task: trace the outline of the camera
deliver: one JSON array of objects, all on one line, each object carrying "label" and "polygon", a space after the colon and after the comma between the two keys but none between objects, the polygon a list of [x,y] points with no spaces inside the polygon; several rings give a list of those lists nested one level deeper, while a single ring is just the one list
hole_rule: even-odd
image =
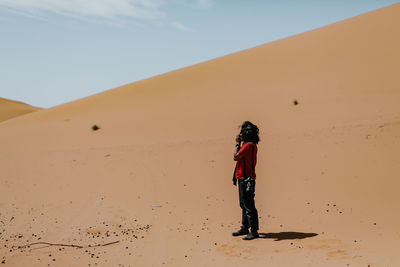
[{"label": "camera", "polygon": [[243,141],[243,137],[240,132],[236,137],[236,139],[237,145],[241,143]]}]

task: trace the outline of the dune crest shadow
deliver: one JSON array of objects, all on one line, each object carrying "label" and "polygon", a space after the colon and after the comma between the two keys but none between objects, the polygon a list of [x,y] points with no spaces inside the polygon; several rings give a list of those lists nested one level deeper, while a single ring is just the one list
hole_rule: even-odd
[{"label": "dune crest shadow", "polygon": [[299,239],[303,239],[313,237],[319,235],[316,233],[312,233],[292,232],[280,232],[278,233],[259,233],[259,237],[261,238],[270,239],[274,239],[274,241],[288,240]]}]

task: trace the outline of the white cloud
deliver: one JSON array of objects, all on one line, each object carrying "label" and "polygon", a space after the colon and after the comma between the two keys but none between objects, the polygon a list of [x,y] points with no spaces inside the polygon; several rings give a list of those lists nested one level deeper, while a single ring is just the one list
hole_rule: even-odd
[{"label": "white cloud", "polygon": [[195,31],[191,28],[181,23],[177,22],[173,22],[171,25],[176,28],[183,31],[189,32],[193,32]]},{"label": "white cloud", "polygon": [[98,22],[118,26],[123,26],[128,19],[130,24],[135,24],[140,23],[139,20],[151,20],[153,23],[166,25],[165,23],[177,29],[187,32],[194,32],[193,29],[180,22],[169,21],[167,13],[162,10],[168,5],[196,9],[205,9],[213,7],[213,0],[0,0],[0,9],[4,8],[15,14],[22,15],[38,19],[47,19],[49,15],[57,15],[70,17],[91,22]]},{"label": "white cloud", "polygon": [[143,19],[157,19],[166,15],[160,10],[160,6],[165,2],[162,0],[0,0],[0,7],[6,8],[29,15],[42,16],[48,13],[58,14],[66,16],[89,18],[96,18],[112,20],[116,20],[127,17]]},{"label": "white cloud", "polygon": [[209,8],[213,6],[213,0],[173,0],[176,4],[185,6],[193,8],[201,8],[201,9],[205,8]]},{"label": "white cloud", "polygon": [[209,8],[213,6],[213,0],[197,0],[196,3],[196,5],[200,8]]}]

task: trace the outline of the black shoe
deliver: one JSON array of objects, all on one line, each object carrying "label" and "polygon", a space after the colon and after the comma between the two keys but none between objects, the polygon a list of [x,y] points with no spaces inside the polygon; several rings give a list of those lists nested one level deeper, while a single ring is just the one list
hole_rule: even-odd
[{"label": "black shoe", "polygon": [[243,240],[252,240],[259,237],[259,234],[256,232],[250,232],[246,235],[248,236],[243,237]]},{"label": "black shoe", "polygon": [[241,228],[241,229],[237,231],[232,233],[233,236],[237,236],[246,235],[249,233],[249,230],[244,228]]}]

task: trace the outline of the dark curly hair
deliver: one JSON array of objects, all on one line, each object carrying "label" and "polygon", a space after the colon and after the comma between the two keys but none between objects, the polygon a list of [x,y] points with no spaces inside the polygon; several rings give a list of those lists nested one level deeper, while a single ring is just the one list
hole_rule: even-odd
[{"label": "dark curly hair", "polygon": [[259,136],[259,128],[254,124],[249,121],[246,121],[242,123],[241,127],[240,134],[244,142],[251,142],[256,144],[260,141]]}]

